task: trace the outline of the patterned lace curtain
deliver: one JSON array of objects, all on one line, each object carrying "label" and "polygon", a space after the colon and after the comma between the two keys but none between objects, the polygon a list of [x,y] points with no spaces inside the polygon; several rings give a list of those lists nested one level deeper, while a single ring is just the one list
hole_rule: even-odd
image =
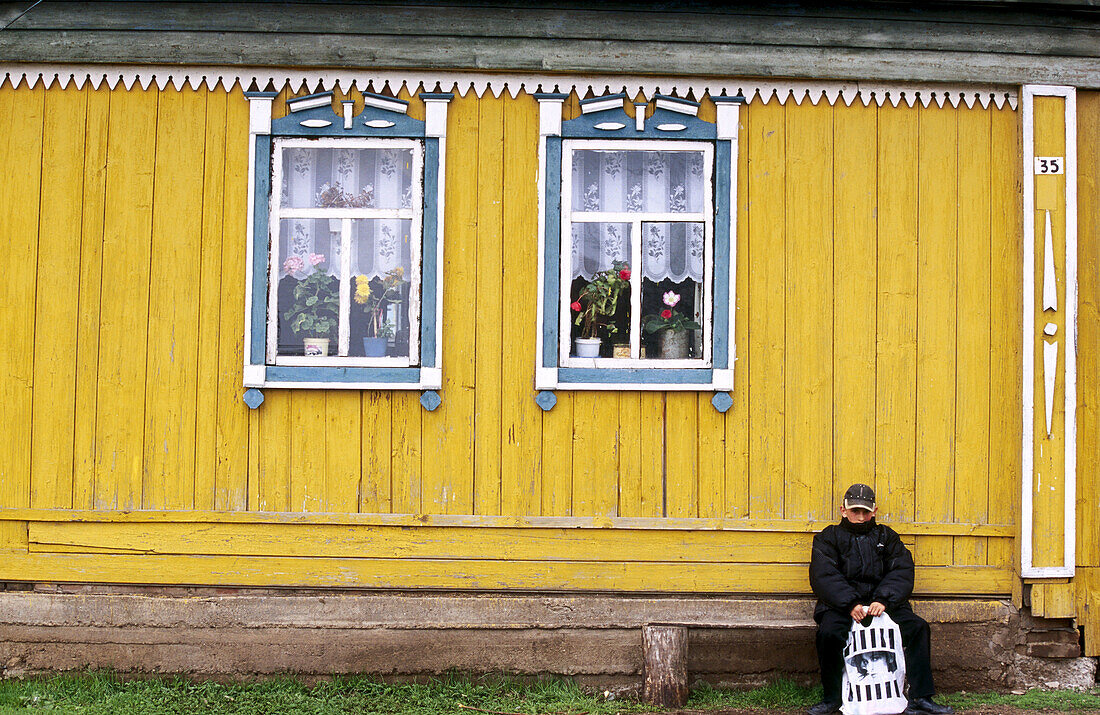
[{"label": "patterned lace curtain", "polygon": [[[288,148],[283,151],[281,205],[285,208],[410,209],[412,201],[412,151],[407,149],[353,148]],[[403,267],[409,276],[411,220],[406,219],[353,219],[350,247],[352,275],[364,275],[370,278],[381,277],[394,268]],[[339,275],[342,248],[340,219],[319,219],[292,218],[284,220],[280,236],[280,255],[284,258],[279,277],[293,274],[301,279],[315,271],[310,256],[323,255],[326,260],[318,266],[331,275]]]},{"label": "patterned lace curtain", "polygon": [[[702,152],[580,150],[573,153],[572,182],[572,210],[642,214],[669,213],[702,213],[705,205],[704,196],[705,189]],[[701,283],[703,274],[704,242],[703,224],[696,222],[642,222],[642,243],[643,276],[655,282],[668,278],[678,283],[688,278]],[[572,275],[590,280],[596,272],[610,268],[616,260],[630,263],[631,241],[629,223],[596,223],[574,222],[572,226]]]}]

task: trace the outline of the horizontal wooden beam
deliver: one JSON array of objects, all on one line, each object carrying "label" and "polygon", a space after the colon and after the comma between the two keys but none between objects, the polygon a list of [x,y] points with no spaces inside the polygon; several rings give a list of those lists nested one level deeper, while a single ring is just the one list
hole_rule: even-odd
[{"label": "horizontal wooden beam", "polygon": [[[35,509],[0,509],[0,521],[49,522],[177,523],[198,524],[238,523],[355,525],[511,528],[524,527],[561,529],[625,529],[693,531],[728,531],[814,533],[835,522],[810,520],[674,518],[500,516],[407,514],[360,514],[194,511],[101,511]],[[1009,524],[898,522],[888,524],[901,535],[963,536],[1015,538],[1016,526]]]},{"label": "horizontal wooden beam", "polygon": [[[416,559],[328,558],[22,553],[13,551],[0,555],[0,580],[11,581],[112,583],[127,584],[358,588],[434,588],[454,590],[507,590],[647,592],[682,593],[769,594],[809,594],[806,564],[715,564],[707,568],[691,563],[661,562],[634,563],[519,561],[484,559]],[[1013,571],[992,567],[917,567],[916,594],[927,596],[1005,596],[1012,590]]]}]

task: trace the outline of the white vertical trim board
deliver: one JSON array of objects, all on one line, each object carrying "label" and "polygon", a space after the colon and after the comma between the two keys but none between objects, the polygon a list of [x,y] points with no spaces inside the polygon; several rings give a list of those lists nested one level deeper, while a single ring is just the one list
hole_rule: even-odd
[{"label": "white vertical trim board", "polygon": [[[1020,95],[1023,127],[1023,322],[1022,391],[1021,576],[1025,578],[1071,578],[1075,572],[1076,504],[1076,382],[1077,324],[1077,246],[1076,113],[1075,88],[1069,87],[1025,84]],[[1035,234],[1034,97],[1060,97],[1065,99],[1065,180],[1066,184],[1065,229],[1065,335],[1051,337],[1064,345],[1064,426],[1065,442],[1064,467],[1064,539],[1062,566],[1034,567],[1034,487],[1036,478],[1034,461],[1035,439],[1035,349],[1048,333],[1035,333]],[[1044,409],[1052,409],[1052,395],[1045,400]],[[1044,354],[1051,352],[1044,341]]]}]

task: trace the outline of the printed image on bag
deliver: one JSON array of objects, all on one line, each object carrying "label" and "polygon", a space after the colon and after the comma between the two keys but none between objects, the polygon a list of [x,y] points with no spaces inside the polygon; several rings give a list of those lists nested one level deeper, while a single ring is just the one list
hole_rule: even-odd
[{"label": "printed image on bag", "polygon": [[904,694],[905,676],[905,664],[900,629],[888,615],[884,614],[873,618],[867,627],[858,622],[853,623],[844,652],[845,667],[842,686],[843,702],[841,710],[844,715],[894,715],[904,712],[907,706],[907,700]]}]

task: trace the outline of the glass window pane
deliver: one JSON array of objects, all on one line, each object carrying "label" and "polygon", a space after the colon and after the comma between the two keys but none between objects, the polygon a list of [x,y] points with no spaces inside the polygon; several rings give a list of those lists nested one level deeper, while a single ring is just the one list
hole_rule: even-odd
[{"label": "glass window pane", "polygon": [[598,354],[579,354],[588,357],[629,357],[631,289],[629,283],[630,271],[631,225],[615,223],[573,223],[572,227],[573,245],[571,258],[572,278],[569,288],[572,350],[571,354],[578,355],[577,338],[584,340],[599,338],[601,342],[598,348],[593,344],[590,349]]},{"label": "glass window pane", "polygon": [[367,219],[352,221],[351,262],[352,290],[349,355],[373,357],[388,356],[408,356],[410,351],[410,311],[418,311],[418,306],[410,305],[412,265],[411,220]]},{"label": "glass window pane", "polygon": [[572,211],[679,213],[703,211],[705,190],[703,153],[699,151],[641,151],[575,150],[572,156]]},{"label": "glass window pane", "polygon": [[283,355],[305,355],[304,339],[329,339],[328,354],[335,355],[338,323],[339,295],[339,255],[340,235],[330,230],[330,222],[326,219],[284,219],[279,222],[279,254],[283,260],[277,271],[277,316],[278,354]]},{"label": "glass window pane", "polygon": [[704,224],[697,222],[648,222],[642,224],[643,283],[642,290],[643,339],[646,357],[660,359],[702,359],[703,324],[703,286],[705,250]]},{"label": "glass window pane", "polygon": [[287,147],[282,150],[282,194],[281,203],[284,208],[356,208],[389,209],[412,208],[412,150],[395,148],[331,148]]}]

